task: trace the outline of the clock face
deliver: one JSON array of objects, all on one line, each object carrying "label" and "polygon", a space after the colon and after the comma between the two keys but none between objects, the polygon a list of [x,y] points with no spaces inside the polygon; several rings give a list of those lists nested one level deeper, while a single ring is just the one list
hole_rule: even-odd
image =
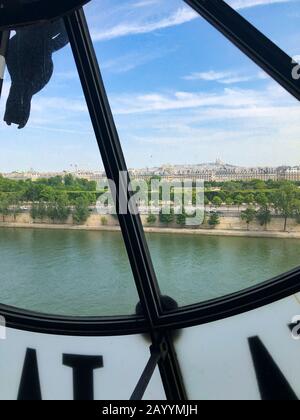
[{"label": "clock face", "polygon": [[[110,400],[114,399],[129,400],[149,358],[148,342],[140,335],[113,337],[70,337],[56,336],[20,331],[8,328],[6,332],[6,339],[0,341],[0,357],[7,362],[1,364],[0,399],[5,400],[75,400]],[[144,399],[157,400],[165,400],[165,395],[159,373],[156,369]],[[76,374],[83,379],[76,383]]]},{"label": "clock face", "polygon": [[[298,294],[252,311],[220,321],[181,330],[175,337],[175,345],[189,400],[295,400],[299,397],[300,383],[300,369],[297,360],[300,342],[300,298]],[[129,400],[149,357],[148,342],[143,336],[135,335],[112,337],[71,337],[40,334],[27,331],[20,331],[2,326],[2,340],[0,340],[0,359],[5,360],[0,369],[0,399],[41,399],[46,400],[66,399]],[[144,399],[164,400],[165,396],[159,374],[155,371]],[[74,383],[76,375],[84,379]]]},{"label": "clock face", "polygon": [[299,294],[260,308],[231,318],[201,326],[185,329],[175,345],[185,379],[188,394],[190,399],[229,400],[287,400],[299,398],[300,382],[300,371],[296,362],[300,343],[300,332],[299,321],[300,303]]},{"label": "clock face", "polygon": [[[282,37],[279,43],[288,54],[272,42],[282,35],[275,23],[291,21],[294,10],[291,2],[249,2],[246,6],[229,0],[205,2],[201,0],[140,2],[125,0],[95,2],[69,0],[61,3],[38,0],[17,0],[1,3],[0,28],[0,113],[3,119],[0,129],[3,152],[0,161],[0,211],[0,360],[0,400],[108,400],[113,399],[188,400],[297,400],[300,396],[300,371],[296,362],[300,340],[300,276],[299,267],[300,233],[300,166],[297,158],[300,109],[294,99],[300,99],[299,63]],[[262,24],[260,7],[269,8],[267,37],[256,28]]]}]

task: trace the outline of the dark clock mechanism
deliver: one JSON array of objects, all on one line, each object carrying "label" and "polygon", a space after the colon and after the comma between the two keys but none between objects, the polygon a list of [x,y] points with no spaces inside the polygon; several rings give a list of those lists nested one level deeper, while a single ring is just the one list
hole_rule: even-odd
[{"label": "dark clock mechanism", "polygon": [[49,20],[53,20],[60,17],[69,12],[85,4],[91,0],[54,0],[50,1],[46,0],[0,0],[0,27],[10,28],[14,29],[18,26],[22,26],[38,22],[49,22]]},{"label": "dark clock mechanism", "polygon": [[8,125],[17,124],[20,130],[26,125],[30,115],[31,104],[31,100],[34,95],[44,88],[49,81],[53,73],[53,67],[52,54],[65,46],[68,42],[68,38],[62,20],[52,23],[25,27],[17,29],[16,33],[10,40],[8,48],[6,60],[7,66],[11,79],[11,86],[9,96],[7,101],[4,119]]}]

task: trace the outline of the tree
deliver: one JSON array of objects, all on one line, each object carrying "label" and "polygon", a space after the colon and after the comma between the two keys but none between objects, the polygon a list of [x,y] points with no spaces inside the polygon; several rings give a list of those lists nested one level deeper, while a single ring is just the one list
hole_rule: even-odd
[{"label": "tree", "polygon": [[254,204],[255,200],[255,198],[254,194],[250,193],[251,194],[247,194],[245,198],[245,203],[251,205],[249,204]]},{"label": "tree", "polygon": [[216,207],[221,207],[223,203],[221,198],[217,196],[215,196],[212,201],[212,204]]},{"label": "tree", "polygon": [[6,194],[2,194],[0,197],[0,215],[1,213],[3,220],[2,220],[4,223],[5,219],[5,215],[6,217],[9,213],[9,209],[10,205],[8,197]]},{"label": "tree", "polygon": [[40,192],[39,196],[35,201],[51,202],[55,200],[55,191],[52,187],[48,186],[44,186]]},{"label": "tree", "polygon": [[64,183],[66,187],[75,187],[73,186],[77,183],[76,182],[73,175],[71,174],[66,174],[63,179]]},{"label": "tree", "polygon": [[294,211],[294,203],[297,196],[298,190],[294,184],[290,183],[286,183],[281,186],[279,190],[272,195],[272,201],[275,209],[284,219],[284,231],[288,230],[287,229],[287,221],[289,217],[293,217]]},{"label": "tree", "polygon": [[39,201],[38,205],[37,206],[37,211],[38,217],[41,221],[42,220],[47,216],[47,208],[44,202],[43,201]]},{"label": "tree", "polygon": [[34,203],[32,203],[30,211],[30,215],[34,222],[39,216],[38,211],[38,204]]},{"label": "tree", "polygon": [[235,203],[238,207],[238,210],[240,210],[240,206],[244,203],[244,197],[240,194],[238,194],[234,199],[234,205]]},{"label": "tree", "polygon": [[267,208],[269,204],[269,201],[267,195],[264,193],[260,193],[255,196],[255,201],[260,207],[264,207]]},{"label": "tree", "polygon": [[247,227],[248,232],[250,228],[250,224],[255,220],[256,212],[253,208],[248,208],[244,211],[242,211],[241,215],[241,219],[246,222],[247,226]]},{"label": "tree", "polygon": [[38,201],[40,198],[42,190],[43,192],[44,186],[42,185],[37,183],[33,183],[31,180],[26,187],[26,191],[24,191],[24,198],[26,201],[33,202]]},{"label": "tree", "polygon": [[58,194],[55,200],[49,203],[47,207],[47,213],[48,217],[52,220],[52,222],[58,221],[62,223],[65,222],[70,214],[70,210],[67,195],[63,193],[64,194]]},{"label": "tree", "polygon": [[226,192],[222,191],[220,191],[218,192],[218,196],[222,201],[222,203],[224,203],[227,197],[227,196]]},{"label": "tree", "polygon": [[229,182],[225,182],[223,186],[225,187],[223,188],[230,192],[232,192],[240,190],[241,188],[242,187],[240,182],[234,181],[227,181]]},{"label": "tree", "polygon": [[58,188],[63,186],[63,180],[62,176],[58,176],[60,175],[53,177],[52,177],[47,180],[48,181],[48,185],[50,185],[50,186]]},{"label": "tree", "polygon": [[17,215],[21,213],[20,200],[20,196],[18,193],[14,193],[11,197],[9,201],[9,202],[11,206],[9,210],[9,213],[13,215],[14,220],[16,223]]},{"label": "tree", "polygon": [[161,223],[169,225],[170,224],[174,221],[174,211],[171,207],[170,209],[163,209],[160,211],[160,215],[159,218]]},{"label": "tree", "polygon": [[294,215],[295,218],[297,223],[300,224],[300,201],[299,199],[295,199],[293,203]]},{"label": "tree", "polygon": [[37,203],[32,203],[32,204],[30,212],[31,218],[35,221],[38,219],[42,220],[48,215],[47,208],[44,203],[45,202],[41,201]]},{"label": "tree", "polygon": [[267,230],[267,225],[271,222],[272,218],[272,214],[269,208],[265,207],[262,207],[257,211],[256,216],[256,217],[261,226],[265,226],[265,230]]},{"label": "tree", "polygon": [[228,209],[234,204],[234,200],[230,197],[227,197],[225,201],[226,205],[228,208]]},{"label": "tree", "polygon": [[266,183],[264,181],[260,180],[253,180],[252,183],[254,189],[261,190],[266,188]]},{"label": "tree", "polygon": [[80,197],[76,199],[75,204],[73,215],[73,220],[78,224],[84,224],[87,220],[89,216],[89,204],[87,200],[82,197]]},{"label": "tree", "polygon": [[218,213],[216,212],[212,212],[210,215],[208,222],[209,226],[213,228],[214,228],[220,224],[220,217]]},{"label": "tree", "polygon": [[47,208],[47,216],[54,224],[56,217],[56,213],[55,202],[52,201],[48,203]]},{"label": "tree", "polygon": [[182,213],[176,215],[176,221],[177,225],[181,226],[182,227],[186,225],[186,220],[187,216],[184,210],[183,209]]},{"label": "tree", "polygon": [[70,214],[70,210],[68,201],[67,197],[62,195],[58,197],[55,203],[56,215],[56,219],[61,222],[66,222]]},{"label": "tree", "polygon": [[148,215],[147,220],[146,220],[148,225],[154,225],[156,223],[157,219],[157,217],[153,214],[152,213]]}]

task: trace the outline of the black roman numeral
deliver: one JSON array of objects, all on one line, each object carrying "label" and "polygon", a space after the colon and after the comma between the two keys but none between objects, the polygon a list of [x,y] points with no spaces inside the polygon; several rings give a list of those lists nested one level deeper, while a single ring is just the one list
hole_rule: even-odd
[{"label": "black roman numeral", "polygon": [[74,400],[88,401],[94,399],[94,386],[93,373],[95,369],[103,368],[103,356],[92,356],[70,355],[65,354],[63,357],[63,365],[73,368],[73,380]]},{"label": "black roman numeral", "polygon": [[39,374],[36,350],[31,349],[27,349],[24,363],[20,385],[18,395],[18,400],[24,400],[37,401],[42,400],[42,396],[41,391]]},{"label": "black roman numeral", "polygon": [[253,337],[249,339],[249,344],[260,392],[262,400],[271,401],[287,401],[292,400],[296,401],[299,400],[288,382],[259,337]]}]

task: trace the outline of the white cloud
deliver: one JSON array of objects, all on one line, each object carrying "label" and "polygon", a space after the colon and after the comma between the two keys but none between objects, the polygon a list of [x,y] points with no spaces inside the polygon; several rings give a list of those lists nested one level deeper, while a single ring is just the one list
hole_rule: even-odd
[{"label": "white cloud", "polygon": [[185,80],[190,80],[195,81],[193,80],[213,81],[220,81],[232,76],[232,72],[218,72],[211,70],[211,71],[195,73],[193,73],[188,76],[184,77]]},{"label": "white cloud", "polygon": [[[156,31],[184,24],[190,22],[200,17],[190,6],[179,6],[183,2],[174,1],[174,3],[160,0],[144,0],[133,2],[127,1],[114,7],[102,0],[98,4],[94,3],[87,9],[90,20],[93,24],[92,30],[92,34],[94,41],[105,41],[126,36],[150,33]],[[300,0],[228,0],[227,3],[238,10],[260,6],[291,2],[297,2]]]},{"label": "white cloud", "polygon": [[262,72],[255,74],[249,75],[251,74],[244,74],[240,72],[230,71],[217,72],[212,70],[204,72],[195,72],[189,75],[184,77],[185,80],[195,81],[199,80],[200,81],[215,82],[227,85],[239,83],[249,82],[255,80],[261,79],[265,79],[266,75]]},{"label": "white cloud", "polygon": [[130,35],[144,34],[152,32],[157,30],[164,29],[182,24],[190,21],[197,18],[197,14],[191,9],[184,7],[178,9],[170,15],[159,20],[153,20],[146,22],[124,22],[105,30],[92,30],[92,36],[94,41],[102,41]]},{"label": "white cloud", "polygon": [[243,9],[255,7],[260,6],[272,5],[273,4],[282,3],[297,2],[300,0],[227,0],[227,4],[228,2],[233,8],[238,9]]},{"label": "white cloud", "polygon": [[140,8],[152,6],[159,3],[161,1],[159,0],[140,0],[142,1],[138,1],[131,6],[134,8]]},{"label": "white cloud", "polygon": [[120,115],[138,114],[189,109],[201,108],[205,108],[209,107],[213,109],[220,108],[237,108],[267,106],[273,104],[274,94],[270,95],[264,91],[260,92],[255,90],[225,88],[221,93],[186,92],[180,91],[167,94],[157,93],[138,94],[128,95],[118,95],[112,99],[112,104],[115,114]]},{"label": "white cloud", "polygon": [[[149,156],[153,156],[153,163],[175,162],[180,163],[188,162],[193,163],[209,160],[221,155],[223,159],[239,164],[269,164],[296,163],[300,156],[299,148],[300,110],[299,104],[273,82],[261,90],[224,88],[220,91],[213,93],[179,91],[169,92],[146,92],[113,96],[111,101],[125,154],[131,166],[135,167],[149,163]],[[62,98],[38,96],[34,97],[31,120],[26,129],[21,131],[20,138],[29,140],[32,136],[40,139],[41,147],[50,137],[56,146],[67,141],[72,147],[81,146],[80,154],[87,146],[97,154],[96,146],[84,100],[80,98]],[[3,128],[3,133],[11,137],[19,135],[18,130]],[[8,87],[7,82],[3,88],[7,96]],[[54,157],[55,163],[61,157]]]},{"label": "white cloud", "polygon": [[231,89],[225,88],[222,92],[209,95],[185,92],[136,94],[113,99],[112,103],[125,153],[130,159],[130,165],[136,167],[138,163],[134,156],[139,156],[139,161],[149,162],[150,155],[154,165],[167,162],[194,163],[210,160],[220,156],[227,161],[238,164],[267,164],[272,165],[295,164],[300,161],[299,135],[300,127],[300,108],[297,102],[293,99],[281,88],[272,82],[260,91],[245,89]]}]

